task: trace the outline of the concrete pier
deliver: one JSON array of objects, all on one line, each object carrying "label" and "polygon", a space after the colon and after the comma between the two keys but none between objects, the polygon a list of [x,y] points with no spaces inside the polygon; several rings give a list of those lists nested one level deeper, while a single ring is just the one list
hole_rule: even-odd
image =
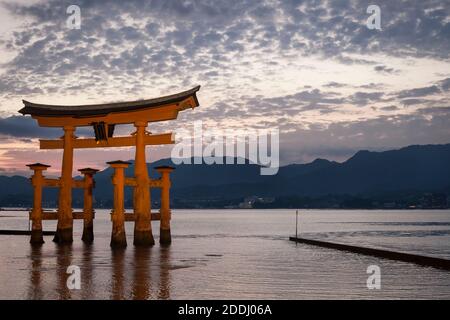
[{"label": "concrete pier", "polygon": [[[0,230],[0,235],[32,235],[37,233],[32,231],[34,230]],[[56,231],[42,231],[41,229],[41,234],[44,236],[55,235],[56,233]],[[37,239],[41,240],[41,236]],[[44,242],[39,241],[38,244]],[[32,241],[29,242],[33,243]]]},{"label": "concrete pier", "polygon": [[363,247],[328,242],[294,237],[290,237],[288,240],[309,245],[313,245],[331,249],[339,250],[370,256],[387,259],[412,263],[424,266],[427,266],[450,271],[450,260],[440,258],[404,253],[386,250]]}]

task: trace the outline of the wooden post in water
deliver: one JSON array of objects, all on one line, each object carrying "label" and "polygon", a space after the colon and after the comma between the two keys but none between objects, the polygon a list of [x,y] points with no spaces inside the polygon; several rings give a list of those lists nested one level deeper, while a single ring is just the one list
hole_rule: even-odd
[{"label": "wooden post in water", "polygon": [[51,166],[38,163],[26,165],[35,172],[31,178],[31,181],[34,189],[33,202],[33,208],[31,212],[32,228],[31,233],[30,244],[40,244],[44,243],[43,237],[42,226],[42,191],[44,184],[44,177],[42,172]]},{"label": "wooden post in water", "polygon": [[72,126],[64,126],[63,147],[63,156],[60,183],[58,213],[57,231],[53,241],[61,244],[73,242],[73,223],[72,200],[72,181],[73,159],[73,143],[75,139],[74,134],[75,128]]},{"label": "wooden post in water", "polygon": [[167,245],[171,243],[170,218],[171,220],[170,199],[170,191],[171,183],[169,175],[175,168],[168,166],[160,166],[155,168],[161,175],[161,194],[160,217],[160,244]]},{"label": "wooden post in water", "polygon": [[145,154],[145,142],[147,122],[145,121],[135,122],[136,131],[135,135],[136,139],[135,163],[134,163],[136,186],[134,189],[134,193],[133,197],[134,203],[135,224],[134,233],[134,245],[139,246],[150,246],[154,245],[154,241],[151,224],[151,198],[149,184],[149,179]]},{"label": "wooden post in water", "polygon": [[78,170],[84,175],[84,190],[83,213],[83,230],[82,241],[90,245],[94,241],[93,224],[94,213],[93,206],[93,194],[94,182],[93,175],[100,170],[89,168],[86,168]]},{"label": "wooden post in water", "polygon": [[[296,211],[296,235],[295,235],[297,239],[298,237],[298,208]],[[296,244],[297,246],[297,241]]]},{"label": "wooden post in water", "polygon": [[124,169],[128,167],[130,163],[122,161],[115,161],[111,162],[106,162],[115,170],[112,179],[112,183],[114,186],[114,200],[113,209],[111,214],[112,226],[112,230],[110,246],[114,248],[125,247],[127,246],[127,244],[124,224],[125,220],[124,199],[124,192],[125,178]]}]

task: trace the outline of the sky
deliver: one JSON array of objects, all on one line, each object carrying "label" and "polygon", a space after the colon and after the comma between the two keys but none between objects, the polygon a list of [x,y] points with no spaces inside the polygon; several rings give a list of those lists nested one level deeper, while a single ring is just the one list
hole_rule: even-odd
[{"label": "sky", "polygon": [[[22,106],[22,99],[38,103],[77,105],[146,99],[182,91],[201,85],[198,95],[201,107],[182,112],[177,120],[150,125],[150,131],[165,132],[190,126],[194,120],[202,120],[206,127],[243,131],[247,129],[276,128],[280,129],[280,163],[307,163],[317,158],[344,161],[361,149],[377,151],[395,149],[414,144],[450,144],[450,2],[429,0],[406,1],[292,0],[241,1],[219,0],[131,0],[127,1],[49,0],[20,1],[0,0],[0,175],[27,174],[25,164],[38,161],[52,165],[50,172],[56,173],[60,169],[61,151],[39,150],[38,138],[59,138],[63,132],[57,129],[39,128],[34,120],[17,112]],[[75,169],[89,166],[103,169],[106,161],[133,159],[133,148],[75,150]],[[369,29],[367,7],[373,4],[380,6],[381,30]],[[81,13],[80,29],[68,29],[66,22],[70,15],[66,11],[69,5],[78,5]],[[170,156],[170,146],[147,147],[149,161]],[[77,130],[77,136],[89,135],[88,128]],[[128,134],[133,128],[119,128],[119,133]]]}]

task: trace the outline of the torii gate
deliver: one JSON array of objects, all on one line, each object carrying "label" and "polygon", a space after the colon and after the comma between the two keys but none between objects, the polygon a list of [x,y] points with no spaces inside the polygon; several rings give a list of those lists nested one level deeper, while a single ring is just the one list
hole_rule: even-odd
[{"label": "torii gate", "polygon": [[[161,179],[153,180],[149,178],[146,162],[145,145],[173,144],[172,133],[152,134],[146,131],[148,123],[176,119],[180,111],[199,106],[196,94],[201,86],[176,94],[152,99],[129,102],[71,106],[37,104],[23,100],[24,106],[19,112],[25,115],[31,115],[41,127],[60,127],[65,131],[60,140],[40,140],[40,149],[63,149],[61,176],[59,179],[45,179],[41,172],[49,167],[40,163],[28,165],[34,172],[32,179],[35,192],[33,209],[29,216],[32,221],[32,232],[31,243],[42,243],[42,219],[58,219],[57,229],[54,241],[58,243],[71,243],[73,239],[73,219],[85,219],[83,241],[89,242],[93,241],[92,221],[93,217],[92,200],[93,176],[97,170],[88,168],[79,170],[86,176],[83,181],[73,180],[73,150],[80,148],[98,148],[135,146],[135,161],[134,178],[125,178],[123,171],[129,164],[121,161],[107,162],[116,170],[113,177],[114,191],[114,208],[112,212],[113,229],[111,241],[111,246],[121,246],[126,245],[123,222],[127,220],[135,220],[134,237],[134,244],[138,246],[149,246],[154,244],[151,223],[150,187],[162,187],[160,217],[160,243],[171,243],[169,195],[170,182],[169,173],[174,169],[169,167],[156,168],[161,174]],[[56,215],[42,211],[42,187],[59,187],[58,211]],[[83,213],[77,214],[72,211],[72,188],[84,188],[85,192]],[[125,214],[123,207],[123,185],[133,186],[134,214]],[[133,124],[137,131],[126,137],[113,137],[115,124]],[[93,126],[96,138],[78,139],[74,134],[76,127]]]}]

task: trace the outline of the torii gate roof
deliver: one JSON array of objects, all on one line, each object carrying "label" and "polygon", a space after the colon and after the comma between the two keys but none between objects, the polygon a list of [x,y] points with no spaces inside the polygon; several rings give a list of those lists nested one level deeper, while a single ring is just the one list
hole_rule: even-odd
[{"label": "torii gate roof", "polygon": [[93,121],[104,121],[108,123],[129,123],[138,119],[150,121],[158,121],[176,119],[178,112],[188,108],[196,108],[199,104],[196,94],[199,90],[201,86],[197,86],[192,89],[175,94],[144,100],[100,104],[84,105],[56,105],[38,104],[23,100],[24,107],[18,111],[24,115],[29,115],[38,120],[39,124],[43,126],[59,126],[63,124],[71,124],[77,126],[89,125]]}]

